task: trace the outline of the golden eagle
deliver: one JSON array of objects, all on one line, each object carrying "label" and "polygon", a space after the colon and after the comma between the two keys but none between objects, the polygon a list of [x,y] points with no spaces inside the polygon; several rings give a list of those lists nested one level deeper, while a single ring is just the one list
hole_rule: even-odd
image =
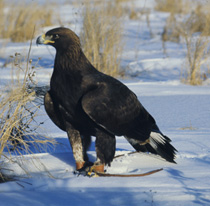
[{"label": "golden eagle", "polygon": [[76,169],[81,170],[91,165],[88,160],[87,151],[89,145],[91,141],[91,136],[96,136],[95,146],[97,158],[92,167],[97,172],[104,172],[104,165],[111,163],[114,157],[116,146],[116,141],[115,136],[124,136],[136,151],[149,152],[160,155],[161,157],[170,162],[174,162],[176,150],[170,143],[170,139],[161,133],[154,119],[140,103],[136,95],[121,82],[114,78],[98,71],[85,56],[81,48],[79,37],[71,30],[63,27],[59,27],[51,30],[37,38],[37,44],[45,44],[53,46],[56,50],[54,68],[50,83],[50,89],[46,94],[44,100],[45,109],[52,121],[61,129],[67,132],[70,143],[73,151],[73,155],[76,162]]}]

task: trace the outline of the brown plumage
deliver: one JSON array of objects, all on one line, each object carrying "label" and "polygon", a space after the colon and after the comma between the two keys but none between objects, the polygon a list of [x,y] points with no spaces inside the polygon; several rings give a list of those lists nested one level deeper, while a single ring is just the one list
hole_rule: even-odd
[{"label": "brown plumage", "polygon": [[90,142],[90,136],[96,136],[96,141],[95,145],[96,149],[97,159],[93,166],[95,170],[104,171],[104,164],[110,164],[114,157],[115,151],[115,135],[124,135],[128,141],[137,151],[150,152],[158,154],[168,161],[174,162],[176,149],[170,143],[170,139],[162,134],[156,124],[154,119],[145,109],[141,104],[134,93],[118,80],[102,73],[95,69],[85,56],[81,49],[79,37],[72,31],[66,28],[60,27],[49,31],[44,35],[38,37],[37,44],[45,44],[52,45],[56,50],[56,54],[54,68],[50,83],[50,90],[45,96],[45,108],[47,113],[53,122],[61,129],[67,132],[72,148],[77,170],[85,167],[89,165],[88,158],[86,151]]}]

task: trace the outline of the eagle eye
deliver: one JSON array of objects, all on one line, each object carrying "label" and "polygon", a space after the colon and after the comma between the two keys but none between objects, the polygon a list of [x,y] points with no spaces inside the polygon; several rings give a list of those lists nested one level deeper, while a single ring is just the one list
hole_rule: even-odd
[{"label": "eagle eye", "polygon": [[59,35],[58,34],[54,34],[53,37],[54,39],[58,39],[59,37]]}]

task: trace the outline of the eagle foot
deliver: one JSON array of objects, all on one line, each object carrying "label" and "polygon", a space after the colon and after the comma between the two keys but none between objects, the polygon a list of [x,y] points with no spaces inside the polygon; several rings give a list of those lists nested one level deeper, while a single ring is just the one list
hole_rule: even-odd
[{"label": "eagle foot", "polygon": [[78,177],[80,175],[87,176],[87,174],[89,170],[90,167],[93,166],[93,163],[88,161],[81,163],[76,163],[76,171],[74,171],[74,175],[75,173]]},{"label": "eagle foot", "polygon": [[91,162],[85,162],[83,167],[81,169],[77,169],[74,173],[75,174],[78,176],[80,175],[84,176],[93,177],[98,177],[98,173],[104,173],[104,164],[99,164],[101,165],[94,164]]},{"label": "eagle foot", "polygon": [[98,177],[97,173],[98,174],[99,173],[104,173],[104,164],[94,164],[93,166],[89,167],[89,171],[87,172],[87,176],[92,177]]}]

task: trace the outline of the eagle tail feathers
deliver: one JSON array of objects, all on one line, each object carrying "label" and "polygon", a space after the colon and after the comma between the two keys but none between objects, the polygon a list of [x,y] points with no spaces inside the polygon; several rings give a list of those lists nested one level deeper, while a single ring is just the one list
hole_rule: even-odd
[{"label": "eagle tail feathers", "polygon": [[177,150],[170,144],[171,140],[166,136],[159,132],[151,132],[149,139],[149,146],[147,145],[144,146],[146,147],[148,152],[155,153],[159,155],[163,158],[170,162],[175,163],[177,163],[173,160],[175,159],[175,155]]},{"label": "eagle tail feathers", "polygon": [[166,136],[161,133],[162,132],[155,130],[157,131],[153,131],[150,133],[150,137],[144,142],[143,143],[136,139],[132,138],[128,136],[125,137],[128,141],[136,150],[136,151],[143,152],[149,152],[153,154],[159,155],[164,159],[170,162],[175,163],[177,163],[174,161],[177,150],[170,144],[171,140]]}]

